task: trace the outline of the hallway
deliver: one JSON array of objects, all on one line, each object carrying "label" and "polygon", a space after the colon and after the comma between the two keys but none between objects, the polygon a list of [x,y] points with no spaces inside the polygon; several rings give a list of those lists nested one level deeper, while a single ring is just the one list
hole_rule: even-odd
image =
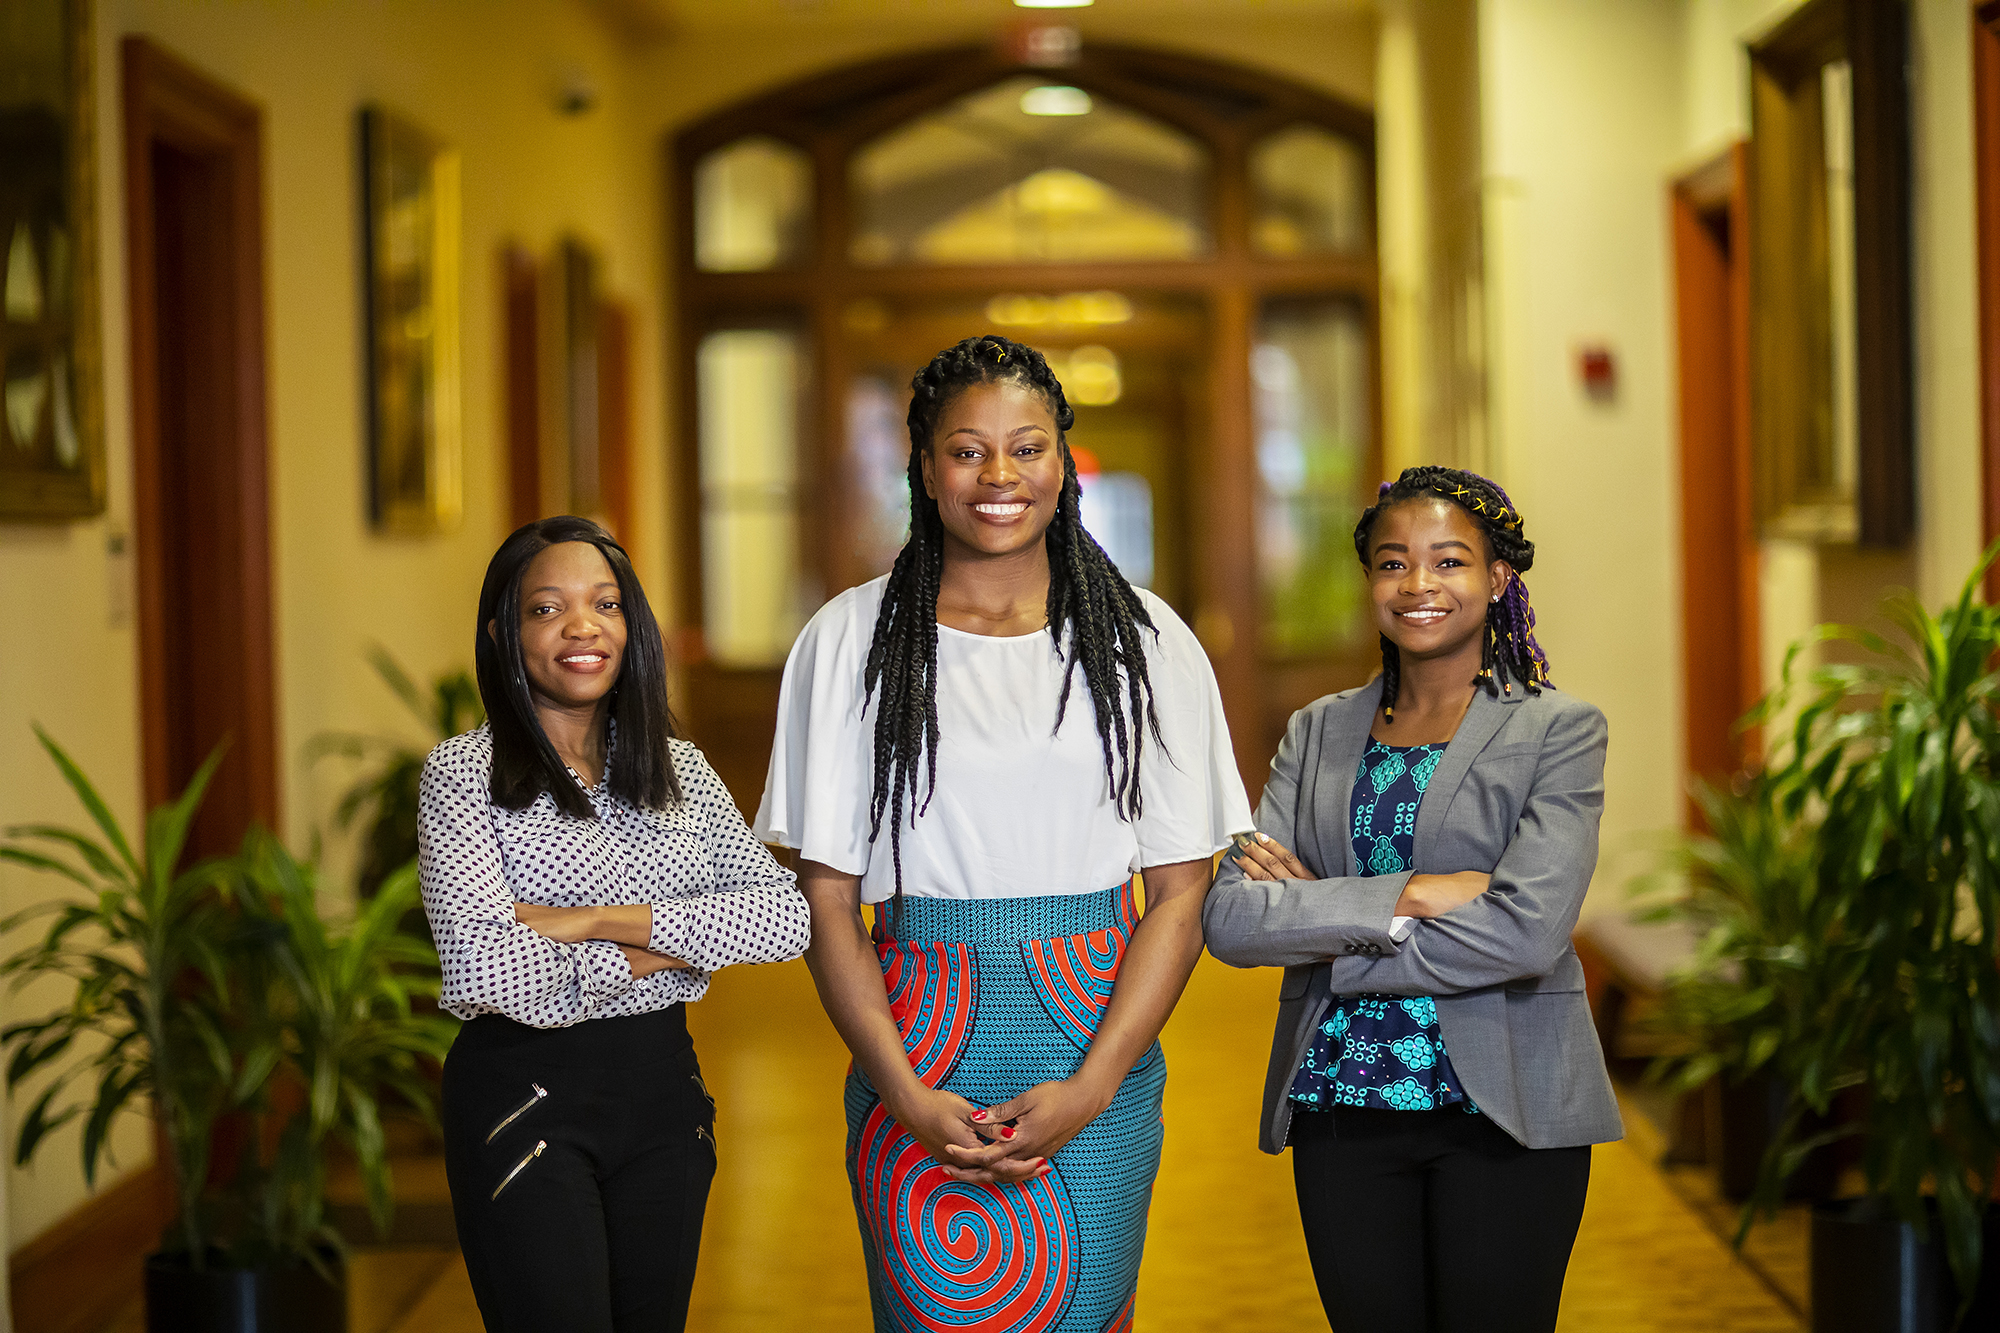
[{"label": "hallway", "polygon": [[[711,1200],[690,1328],[701,1333],[751,1333],[774,1329],[867,1329],[868,1315],[859,1244],[841,1160],[844,1129],[836,1093],[846,1062],[802,963],[727,971],[691,1017],[707,1078],[719,1101],[722,1165]],[[1257,1154],[1251,1133],[1265,1057],[1273,974],[1235,971],[1205,957],[1165,1037],[1170,1064],[1167,1154],[1155,1196],[1136,1324],[1141,1333],[1322,1328],[1292,1199],[1288,1162]],[[1596,1152],[1589,1204],[1565,1295],[1561,1333],[1792,1333],[1800,1322],[1725,1246],[1656,1167],[1657,1139],[1629,1107],[1632,1138]],[[441,1250],[374,1250],[357,1257],[350,1325],[354,1333],[479,1333],[477,1314],[457,1256]],[[412,1201],[441,1191],[442,1180],[405,1167],[397,1193]],[[140,1328],[135,1312],[117,1333]]]}]

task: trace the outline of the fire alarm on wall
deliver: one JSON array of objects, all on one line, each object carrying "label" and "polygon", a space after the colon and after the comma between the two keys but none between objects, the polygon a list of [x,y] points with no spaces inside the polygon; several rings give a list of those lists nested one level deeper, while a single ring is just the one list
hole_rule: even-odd
[{"label": "fire alarm on wall", "polygon": [[1609,402],[1615,399],[1617,390],[1617,372],[1615,356],[1611,347],[1604,343],[1587,343],[1579,346],[1576,355],[1579,382],[1586,396],[1596,402]]}]

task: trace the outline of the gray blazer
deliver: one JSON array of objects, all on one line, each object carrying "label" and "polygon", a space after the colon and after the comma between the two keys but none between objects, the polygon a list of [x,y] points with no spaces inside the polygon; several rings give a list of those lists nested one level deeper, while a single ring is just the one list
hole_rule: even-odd
[{"label": "gray blazer", "polygon": [[[1317,701],[1293,715],[1258,808],[1257,827],[1293,851],[1317,880],[1252,882],[1227,858],[1204,908],[1208,949],[1231,966],[1283,966],[1279,1013],[1264,1099],[1260,1147],[1275,1155],[1288,1143],[1291,1083],[1333,995],[1375,993],[1434,996],[1446,1048],[1469,1096],[1498,1126],[1529,1148],[1576,1146],[1622,1138],[1622,1124],[1586,1001],[1582,968],[1569,940],[1597,860],[1607,726],[1600,710],[1554,690],[1475,698],[1428,785],[1414,829],[1414,870],[1393,875],[1356,877],[1348,828],[1351,791],[1380,698],[1380,679]],[[1467,871],[1491,872],[1489,892],[1442,917],[1420,920],[1400,944],[1390,935],[1393,907],[1411,874]]]}]

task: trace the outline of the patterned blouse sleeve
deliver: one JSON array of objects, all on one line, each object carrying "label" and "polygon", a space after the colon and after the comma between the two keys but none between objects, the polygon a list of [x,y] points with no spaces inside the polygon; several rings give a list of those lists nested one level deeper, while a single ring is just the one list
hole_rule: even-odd
[{"label": "patterned blouse sleeve", "polygon": [[431,752],[421,775],[419,805],[419,870],[424,902],[439,952],[443,976],[441,1005],[463,1017],[491,1009],[532,1027],[565,1027],[591,1017],[606,1003],[626,993],[635,984],[632,969],[617,945],[603,940],[571,944],[551,940],[515,919],[515,897],[504,880],[499,839],[491,823],[487,773],[462,744],[447,742]]},{"label": "patterned blouse sleeve", "polygon": [[686,800],[695,806],[706,828],[713,881],[701,893],[654,904],[650,948],[707,972],[732,964],[777,962],[801,956],[810,941],[810,912],[793,873],[781,866],[749,829],[724,784],[695,746],[675,741],[672,749]]}]

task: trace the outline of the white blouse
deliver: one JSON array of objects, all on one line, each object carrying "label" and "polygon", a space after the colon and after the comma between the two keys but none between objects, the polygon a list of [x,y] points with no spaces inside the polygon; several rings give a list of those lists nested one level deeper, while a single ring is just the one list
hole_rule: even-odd
[{"label": "white blouse", "polygon": [[[730,964],[787,960],[804,953],[810,933],[810,913],[794,878],[749,831],[722,782],[695,746],[679,740],[668,743],[684,799],[665,811],[640,808],[611,793],[606,783],[584,789],[598,817],[590,821],[562,813],[546,790],[522,811],[494,805],[489,790],[493,745],[486,726],[436,746],[424,764],[419,797],[419,865],[423,897],[443,969],[442,1007],[462,1020],[497,1012],[534,1027],[559,1027],[596,1017],[631,1016],[702,998],[713,970]],[[692,965],[635,977],[621,949],[611,941],[557,942],[517,921],[516,902],[553,906],[650,904],[653,918],[648,948]]]},{"label": "white blouse", "polygon": [[[937,703],[940,732],[935,793],[920,783],[917,804],[930,804],[911,826],[908,806],[901,811],[904,892],[921,897],[982,898],[1088,893],[1119,885],[1136,869],[1209,857],[1252,824],[1210,662],[1192,633],[1161,599],[1140,590],[1159,637],[1141,632],[1164,745],[1147,730],[1140,765],[1142,815],[1129,823],[1119,817],[1108,786],[1091,697],[1078,666],[1061,730],[1054,728],[1065,663],[1048,631],[1000,639],[939,626]],[[888,822],[870,844],[875,696],[864,705],[864,668],[887,577],[841,593],[822,608],[800,634],[785,668],[767,784],[754,826],[758,836],[844,873],[862,875],[862,901],[877,904],[893,896],[895,879]]]}]

